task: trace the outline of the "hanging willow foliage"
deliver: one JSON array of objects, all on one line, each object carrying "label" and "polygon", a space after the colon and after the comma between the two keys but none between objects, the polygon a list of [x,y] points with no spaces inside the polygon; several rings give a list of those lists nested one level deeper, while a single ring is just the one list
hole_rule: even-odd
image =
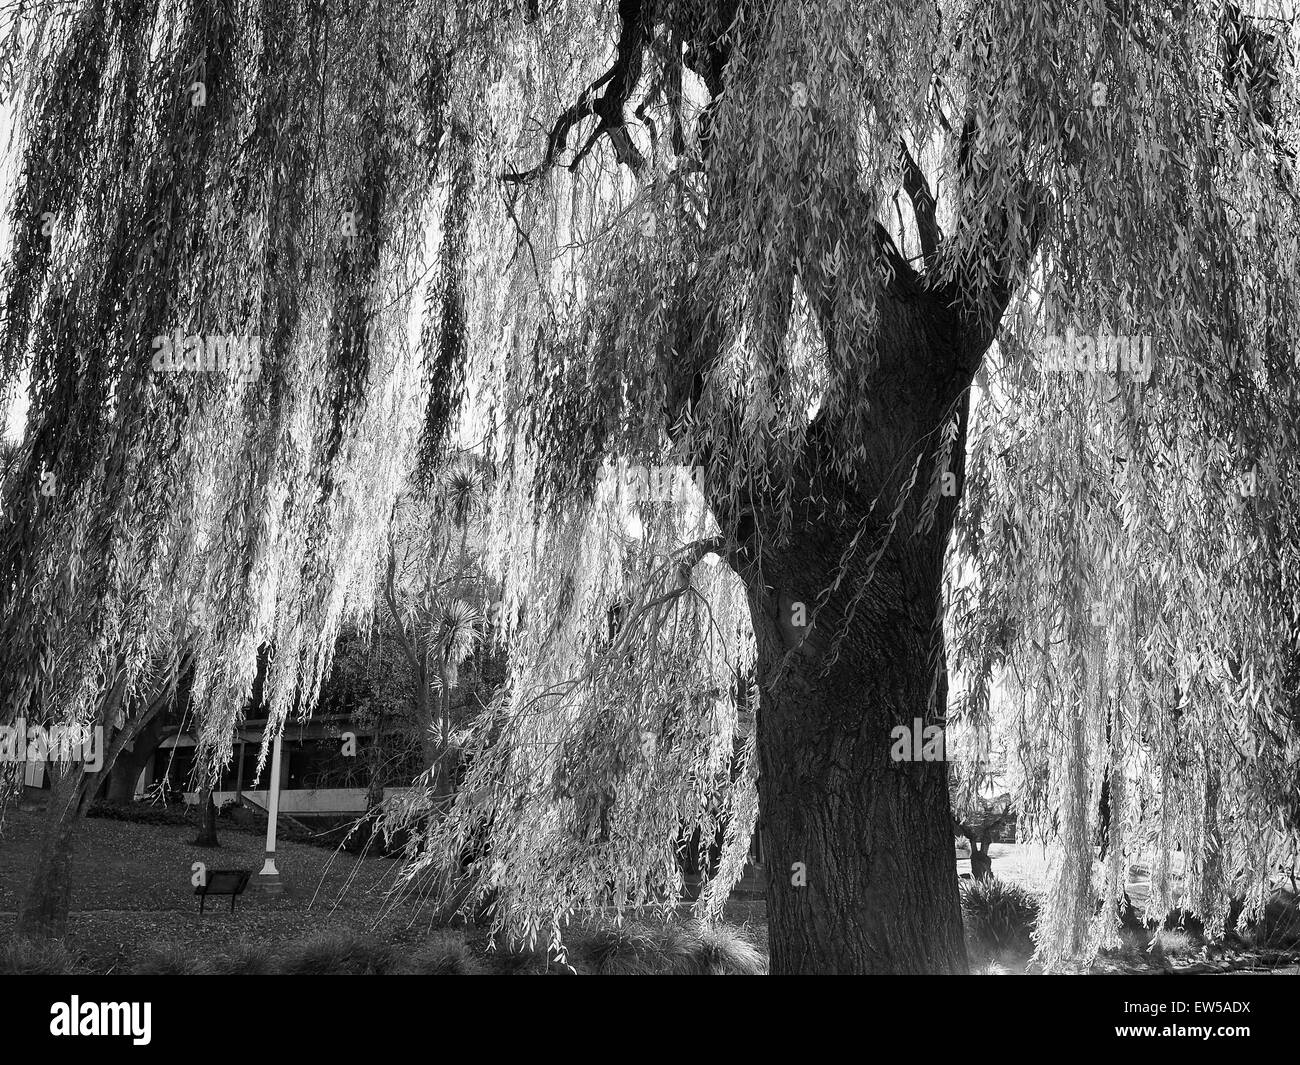
[{"label": "hanging willow foliage", "polygon": [[[1293,29],[1278,42],[1267,101],[1240,82],[1227,94],[1215,53],[1236,41],[1207,10],[1194,19],[1149,18],[1123,35],[1109,24],[1102,35],[1124,45],[1126,62],[1107,56],[1090,77],[1107,85],[1106,100],[1080,129],[1079,194],[1055,225],[1043,264],[988,367],[988,395],[974,419],[969,497],[955,553],[972,566],[953,596],[959,660],[976,680],[966,712],[986,715],[989,681],[1002,672],[1020,712],[1014,732],[1025,787],[1017,800],[1028,827],[1058,844],[1039,933],[1040,956],[1051,966],[1087,958],[1117,935],[1116,907],[1129,862],[1153,855],[1151,911],[1161,915],[1173,906],[1170,855],[1180,850],[1186,873],[1180,904],[1200,914],[1213,935],[1237,895],[1256,913],[1267,897],[1269,877],[1295,863],[1300,794],[1295,770],[1300,754],[1300,681],[1296,573],[1297,356],[1296,39]],[[1089,374],[1044,372],[1052,339],[1072,335],[1147,341],[1151,367]],[[1092,842],[1106,838],[1105,867],[1094,872]]]},{"label": "hanging willow foliage", "polygon": [[[10,65],[24,59],[22,168],[11,211],[13,233],[0,364],[5,392],[22,377],[32,400],[20,467],[5,508],[0,603],[4,714],[94,722],[106,689],[119,677],[133,691],[156,655],[181,645],[195,651],[194,708],[205,745],[219,762],[230,757],[233,722],[248,700],[260,646],[273,648],[265,695],[274,726],[315,699],[342,617],[367,613],[392,501],[406,474],[420,420],[421,359],[407,338],[408,306],[420,280],[414,264],[434,203],[443,129],[417,89],[440,61],[441,23],[429,13],[362,5],[96,3],[42,12],[7,35]],[[192,368],[168,372],[165,357],[172,347]],[[211,367],[223,351],[231,366]]]},{"label": "hanging willow foliage", "polygon": [[[1059,846],[1039,937],[1041,958],[1054,967],[1087,957],[1113,935],[1125,860],[1182,849],[1188,870],[1185,899],[1217,927],[1233,892],[1260,902],[1268,876],[1295,840],[1296,644],[1294,491],[1296,342],[1295,39],[1283,23],[1234,16],[1212,3],[1147,9],[1111,4],[836,5],[621,4],[617,14],[561,5],[512,43],[506,72],[487,95],[514,233],[481,220],[468,276],[479,294],[469,319],[502,463],[543,498],[572,499],[611,455],[636,463],[707,462],[709,507],[733,547],[751,500],[776,501],[777,519],[758,529],[773,544],[798,535],[799,462],[818,414],[839,433],[821,453],[851,483],[864,463],[873,336],[902,327],[878,301],[882,287],[903,282],[944,289],[974,322],[1001,322],[972,431],[968,500],[952,555],[949,628],[961,674],[977,679],[961,711],[980,719],[980,682],[1005,669],[1023,710],[1015,733],[1027,826]],[[498,835],[483,879],[506,911],[542,877],[561,897],[577,870],[509,834],[540,823],[535,800]],[[1135,338],[1152,371],[1062,375],[1045,369],[1050,338],[1067,333]],[[935,506],[959,443],[955,410],[927,466],[912,473]],[[527,540],[559,574],[580,570],[579,538],[538,525]],[[579,673],[548,647],[547,670],[525,653],[515,680],[525,694]],[[599,700],[593,681],[532,728],[538,746]],[[1110,783],[1107,868],[1094,884],[1093,851],[1102,781]],[[590,752],[592,781],[623,780],[625,754]],[[1231,77],[1248,36],[1271,76]],[[591,859],[586,895],[602,892],[619,863]],[[1156,864],[1155,910],[1172,905],[1168,868]],[[1235,504],[1237,477],[1255,470],[1259,497]],[[529,625],[555,619],[551,598],[526,603]],[[515,574],[520,604],[541,577],[535,564]],[[526,927],[547,910],[524,901]],[[498,508],[513,521],[523,500]]]},{"label": "hanging willow foliage", "polygon": [[[824,669],[860,653],[883,591],[876,571],[912,540],[948,536],[951,473],[968,497],[951,552],[947,628],[967,694],[959,709],[979,728],[996,679],[1022,705],[1016,736],[1026,818],[1060,850],[1038,944],[1053,967],[1084,957],[1107,936],[1126,856],[1183,848],[1192,899],[1215,924],[1230,889],[1261,893],[1270,864],[1295,837],[1295,612],[1296,44],[1290,25],[1207,0],[1138,6],[1125,0],[945,2],[741,0],[411,4],[150,4],[101,1],[29,16],[3,34],[3,83],[26,106],[0,366],[6,388],[26,373],[32,410],[0,555],[0,646],[6,709],[88,720],[111,675],[135,682],[158,647],[193,640],[203,738],[224,753],[261,644],[275,648],[267,689],[274,721],[313,700],[341,617],[369,612],[393,499],[410,469],[428,486],[456,432],[483,439],[494,472],[490,561],[502,584],[511,680],[475,732],[474,762],[448,816],[414,792],[390,823],[427,826],[411,845],[410,881],[462,874],[508,933],[559,941],[560,920],[584,906],[664,901],[676,891],[675,840],[695,827],[726,842],[704,909],[715,908],[739,874],[756,810],[753,761],[739,706],[778,689],[803,643],[783,653],[763,572],[818,549],[806,603]],[[175,332],[262,337],[258,379],[149,372],[152,339]],[[594,488],[608,464],[705,470],[702,489],[679,502],[607,503]],[[1054,373],[1044,361],[1073,335],[1136,337],[1152,372]],[[1102,918],[1095,921],[1092,847],[1103,780],[1110,809]],[[943,640],[929,640],[929,712],[944,713]],[[1259,494],[1232,507],[1232,478],[1253,469]],[[408,302],[424,280],[424,320],[408,342]],[[925,401],[920,440],[889,437]],[[983,360],[981,398],[968,425],[966,384]],[[1168,870],[1157,868],[1157,907],[1170,899]],[[208,621],[186,629],[190,596]],[[434,248],[428,280],[414,268]]]}]

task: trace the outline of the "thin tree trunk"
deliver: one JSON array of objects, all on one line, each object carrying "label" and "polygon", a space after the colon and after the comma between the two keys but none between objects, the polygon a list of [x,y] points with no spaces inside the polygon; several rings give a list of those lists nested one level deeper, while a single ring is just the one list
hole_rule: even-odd
[{"label": "thin tree trunk", "polygon": [[428,657],[430,652],[418,635],[409,639],[405,630],[405,622],[397,601],[395,582],[397,564],[396,547],[390,538],[389,554],[384,587],[385,596],[394,625],[394,631],[411,667],[415,685],[415,722],[419,737],[423,769],[435,771],[435,786],[441,778],[440,756],[442,749],[439,732],[434,731],[434,713],[430,698]]},{"label": "thin tree trunk", "polygon": [[996,836],[997,831],[1007,818],[1001,814],[988,823],[979,824],[975,827],[963,822],[960,826],[960,832],[968,840],[970,847],[971,872],[973,879],[978,880],[992,877],[992,859],[989,853],[989,849]]},{"label": "thin tree trunk", "polygon": [[383,753],[385,715],[382,711],[377,715],[375,736],[369,751],[369,775],[366,794],[366,810],[369,815],[384,801],[384,783],[381,773]]},{"label": "thin tree trunk", "polygon": [[198,835],[194,841],[193,845],[203,847],[220,847],[216,826],[216,808],[212,796],[212,788],[208,785],[201,789],[199,800],[200,816],[200,825]]},{"label": "thin tree trunk", "polygon": [[[85,775],[80,766],[60,766],[60,775],[51,777],[50,798],[35,866],[19,909],[15,931],[18,938],[36,939],[61,938],[66,934],[71,897],[73,856],[76,835],[90,790],[83,786]],[[52,771],[55,763],[48,763]]]},{"label": "thin tree trunk", "polygon": [[[16,933],[19,937],[35,939],[60,938],[66,934],[72,887],[72,862],[77,830],[91,798],[111,774],[125,746],[162,711],[174,695],[176,678],[186,670],[191,659],[188,655],[182,658],[176,669],[136,715],[114,735],[97,772],[86,772],[84,766],[78,763],[59,765],[61,774],[51,777],[51,793],[36,864],[18,911]],[[124,696],[124,683],[120,680],[106,693],[99,720],[112,721]]]},{"label": "thin tree trunk", "polygon": [[441,685],[439,696],[438,747],[436,758],[435,796],[441,800],[448,800],[455,793],[452,764],[451,729],[451,709],[450,672],[444,657],[440,664],[439,674]]},{"label": "thin tree trunk", "polygon": [[416,722],[419,733],[423,769],[428,770],[437,765],[439,750],[439,736],[429,688],[427,667],[422,657],[421,661],[416,673]]}]

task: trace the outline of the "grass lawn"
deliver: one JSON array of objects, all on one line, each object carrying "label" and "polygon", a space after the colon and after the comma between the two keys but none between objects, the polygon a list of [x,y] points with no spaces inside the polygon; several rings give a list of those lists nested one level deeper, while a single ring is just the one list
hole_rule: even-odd
[{"label": "grass lawn", "polygon": [[[196,847],[194,825],[144,824],[93,817],[83,821],[74,854],[74,885],[67,943],[78,969],[96,973],[126,972],[143,965],[152,949],[182,960],[182,972],[249,951],[291,971],[334,971],[341,951],[352,971],[375,971],[464,972],[534,973],[557,970],[539,951],[487,951],[484,933],[472,926],[438,927],[433,907],[390,897],[401,863],[286,840],[278,846],[277,865],[289,891],[276,896],[247,890],[231,914],[228,897],[213,898],[202,916],[192,886],[192,863],[202,861],[211,869],[260,870],[263,859],[263,834],[221,826],[219,849]],[[574,924],[571,961],[581,973],[702,972],[742,974],[765,970],[767,930],[764,901],[739,898],[727,904],[722,925],[716,931],[691,925],[685,904],[679,922],[644,916],[616,930],[608,912]],[[43,814],[28,810],[10,810],[0,828],[0,924],[11,924],[34,862]],[[996,843],[991,849],[995,876],[1038,895],[1046,887],[1047,861],[1041,847]],[[1204,949],[1182,945],[1182,958],[1148,956],[1144,943],[1135,942],[1122,956],[1100,959],[1092,972],[1153,972],[1204,960]],[[1029,959],[1022,946],[1015,955],[977,950],[972,940],[972,966],[976,972],[1024,972]],[[1138,906],[1148,886],[1142,869],[1128,888]],[[1295,973],[1294,962],[1279,958],[1269,967]],[[969,870],[969,859],[960,859],[957,872]],[[376,951],[384,955],[382,963],[368,960]]]},{"label": "grass lawn", "polygon": [[[1046,891],[1048,868],[1046,852],[1040,845],[996,843],[989,846],[989,855],[993,864],[993,874],[998,878],[1019,884],[1036,894]],[[970,873],[970,860],[958,851],[957,869],[958,875]]]},{"label": "grass lawn", "polygon": [[[193,862],[202,861],[210,868],[261,870],[265,838],[259,833],[219,828],[219,849],[194,847],[194,826],[148,825],[92,817],[82,823],[74,855],[74,883],[67,941],[90,972],[124,972],[148,945],[182,944],[185,953],[207,958],[253,942],[274,956],[290,945],[322,933],[337,939],[354,932],[412,954],[432,938],[444,938],[450,933],[434,929],[432,908],[386,897],[400,869],[399,861],[374,857],[363,859],[348,853],[299,843],[281,842],[277,848],[277,868],[290,891],[279,896],[245,891],[231,914],[228,897],[212,897],[201,916],[191,882]],[[6,814],[0,836],[0,924],[11,926],[34,861],[43,814],[11,810]],[[762,902],[738,901],[728,905],[727,922],[745,925],[743,939],[763,946],[767,942]],[[493,968],[479,931],[462,926],[454,932]],[[661,929],[662,922],[647,918],[642,925]]]},{"label": "grass lawn", "polygon": [[[262,835],[234,830],[219,832],[220,848],[196,848],[194,827],[147,825],[91,818],[82,824],[74,854],[74,882],[69,937],[96,972],[111,971],[137,952],[141,943],[177,940],[203,943],[203,949],[221,949],[245,937],[274,945],[325,930],[369,929],[400,866],[394,860],[361,858],[308,845],[286,842],[277,847],[277,865],[291,892],[276,896],[245,891],[231,915],[228,897],[208,899],[207,912],[200,916],[192,884],[192,863],[202,861],[210,868],[260,870],[265,852]],[[0,845],[0,921],[11,922],[32,868],[42,820],[40,813],[10,811],[6,814]],[[384,924],[383,934],[393,942],[418,940],[422,931],[411,923],[419,916],[411,907],[399,907]]]}]

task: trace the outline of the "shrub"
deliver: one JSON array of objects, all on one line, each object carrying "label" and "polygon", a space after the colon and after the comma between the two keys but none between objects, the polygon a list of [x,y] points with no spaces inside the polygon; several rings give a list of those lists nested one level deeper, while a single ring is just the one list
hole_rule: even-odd
[{"label": "shrub", "polygon": [[1151,960],[1158,962],[1168,959],[1183,957],[1194,953],[1195,949],[1191,935],[1180,929],[1159,929],[1151,941],[1148,951]]},{"label": "shrub", "polygon": [[665,964],[666,971],[671,974],[694,975],[702,973],[701,958],[703,947],[699,926],[692,922],[684,924],[670,923],[661,930],[659,942],[659,953]]},{"label": "shrub", "polygon": [[489,956],[489,963],[495,972],[506,975],[566,975],[571,973],[572,959],[566,965],[550,957],[548,951],[542,948],[519,945],[500,948],[492,951]]},{"label": "shrub", "polygon": [[164,943],[145,950],[130,967],[129,972],[134,975],[203,975],[207,970],[201,961],[192,957],[184,946],[178,943]]},{"label": "shrub", "polygon": [[59,940],[32,940],[15,937],[0,947],[0,975],[64,975],[77,973],[78,969],[74,955]]},{"label": "shrub", "polygon": [[1033,953],[1032,933],[1037,918],[1038,904],[1033,895],[1023,887],[991,877],[962,882],[962,906],[969,932],[978,946],[990,952],[1009,951]]},{"label": "shrub", "polygon": [[1205,942],[1204,931],[1204,925],[1197,915],[1188,910],[1179,908],[1171,911],[1164,920],[1162,926],[1166,930],[1183,932],[1190,943],[1201,943]]},{"label": "shrub", "polygon": [[392,947],[360,934],[349,932],[320,933],[290,947],[280,969],[284,973],[294,975],[381,975],[394,972],[397,967],[397,955]]},{"label": "shrub", "polygon": [[495,972],[517,975],[550,974],[629,975],[764,975],[769,968],[766,955],[745,929],[725,924],[710,925],[695,921],[668,923],[662,927],[648,927],[640,923],[597,925],[573,937],[566,963],[558,962],[543,949],[515,946],[491,952],[488,960]]},{"label": "shrub", "polygon": [[468,947],[460,936],[454,933],[445,933],[434,936],[395,969],[397,973],[407,975],[480,975],[485,973],[485,967]]},{"label": "shrub", "polygon": [[766,975],[768,967],[768,960],[762,951],[752,942],[744,931],[733,926],[719,924],[702,926],[699,930],[700,945],[698,955],[701,972],[706,975]]},{"label": "shrub", "polygon": [[1252,927],[1254,943],[1260,947],[1283,949],[1300,945],[1300,895],[1285,889],[1277,889],[1272,894],[1261,917]]},{"label": "shrub", "polygon": [[651,975],[663,970],[663,961],[655,938],[645,927],[635,924],[618,926],[614,925],[604,926],[588,933],[580,940],[576,952],[577,958],[587,963],[583,968],[599,975]]},{"label": "shrub", "polygon": [[1136,960],[1144,954],[1151,940],[1151,933],[1128,927],[1124,927],[1119,931],[1120,945],[1114,953],[1123,958],[1130,960]]},{"label": "shrub", "polygon": [[273,961],[264,944],[251,941],[242,941],[233,945],[213,959],[211,970],[214,974],[227,975],[266,975],[276,971]]}]

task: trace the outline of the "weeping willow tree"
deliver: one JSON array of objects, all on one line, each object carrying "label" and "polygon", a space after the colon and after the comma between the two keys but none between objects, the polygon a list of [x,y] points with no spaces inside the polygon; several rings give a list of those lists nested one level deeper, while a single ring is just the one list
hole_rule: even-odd
[{"label": "weeping willow tree", "polygon": [[[842,9],[832,5],[622,5],[615,11],[560,11],[562,34],[542,26],[561,105],[536,90],[528,33],[512,54],[516,73],[497,83],[510,233],[483,228],[482,274],[510,285],[483,285],[468,347],[483,354],[502,460],[556,521],[607,460],[704,466],[706,505],[748,599],[757,652],[759,778],[775,971],[962,969],[943,764],[890,762],[891,728],[945,716],[944,561],[965,471],[971,384],[980,374],[984,405],[966,537],[957,545],[955,637],[977,675],[1013,659],[1025,676],[1021,753],[1048,794],[1032,811],[1060,848],[1039,947],[1049,965],[1087,955],[1115,913],[1093,922],[1092,846],[1101,781],[1111,789],[1106,903],[1119,890],[1119,862],[1145,845],[1190,856],[1191,896],[1213,922],[1234,876],[1262,891],[1294,787],[1294,599],[1288,572],[1293,529],[1208,487],[1202,471],[1253,470],[1274,512],[1288,508],[1295,345],[1295,51],[1285,23],[1204,4],[1140,11],[1117,4]],[[511,846],[503,817],[498,860],[484,871],[502,910],[532,928],[537,869]],[[1152,757],[1170,779],[1158,794],[1137,794]],[[578,718],[601,704],[591,683],[561,711]],[[643,676],[654,677],[658,619],[644,628]],[[590,768],[624,785],[625,749]],[[548,548],[561,587],[582,557]],[[1197,745],[1159,716],[1172,697]],[[1243,770],[1230,737],[1246,736],[1257,750]],[[610,867],[588,850],[594,896]],[[644,793],[605,803],[631,817]],[[570,796],[554,790],[557,824]]]},{"label": "weeping willow tree", "polygon": [[[1145,843],[1190,855],[1196,904],[1221,914],[1230,872],[1264,883],[1266,837],[1293,788],[1294,607],[1288,559],[1294,531],[1256,506],[1228,511],[1201,471],[1253,468],[1277,513],[1288,508],[1295,347],[1295,52],[1286,24],[1210,4],[966,5],[622,4],[616,10],[561,7],[525,21],[487,98],[509,229],[495,201],[471,236],[466,349],[477,355],[501,464],[532,507],[527,539],[551,573],[516,566],[523,629],[533,638],[592,563],[567,521],[607,461],[703,466],[708,538],[742,582],[752,626],[759,705],[756,754],[774,971],[924,971],[964,969],[944,763],[890,761],[892,728],[945,720],[945,559],[955,601],[954,636],[976,678],[1014,661],[1025,684],[1021,753],[1046,791],[1022,796],[1060,851],[1039,950],[1053,966],[1085,955],[1113,917],[1093,922],[1092,843],[1100,781],[1110,781],[1107,899],[1115,898],[1121,860]],[[607,855],[621,828],[630,851],[651,793],[634,782],[662,764],[630,757],[643,718],[627,719],[623,743],[582,741],[591,788],[575,798],[566,736],[592,716],[611,729],[608,669],[619,667],[584,628],[569,638],[570,656],[600,655],[562,692],[532,663],[499,730],[522,729],[494,774],[535,799],[511,809],[486,776],[462,812],[490,819],[496,860],[480,864],[504,922],[528,931],[575,901],[638,899],[662,885],[628,877]],[[669,681],[663,627],[680,619],[650,615],[616,652],[637,667],[636,692],[619,697],[624,714]],[[951,530],[965,485],[972,384],[984,395],[966,532],[949,560]],[[567,816],[590,805],[609,812],[576,852]],[[1157,794],[1139,795],[1151,758],[1169,778]],[[1250,736],[1257,754],[1241,767],[1232,737]],[[680,705],[704,680],[681,674]]]},{"label": "weeping willow tree", "polygon": [[[226,752],[257,647],[273,647],[267,699],[275,722],[311,704],[340,618],[370,609],[386,523],[399,482],[411,465],[429,477],[460,432],[486,436],[495,477],[489,557],[506,590],[499,630],[511,654],[507,692],[476,728],[473,768],[447,817],[417,792],[396,815],[428,826],[412,845],[411,878],[451,876],[471,840],[471,887],[509,935],[559,937],[563,918],[592,905],[668,904],[678,883],[676,843],[684,826],[724,840],[702,907],[714,910],[739,874],[756,810],[762,808],[773,971],[963,972],[965,964],[943,761],[893,761],[891,730],[947,716],[948,638],[970,671],[964,708],[978,721],[985,678],[1012,664],[1023,680],[1024,798],[1062,854],[1039,947],[1053,964],[1085,952],[1106,930],[1093,917],[1089,831],[1104,778],[1110,795],[1109,897],[1121,855],[1150,840],[1194,855],[1198,901],[1217,913],[1225,883],[1239,871],[1259,882],[1293,754],[1294,592],[1288,562],[1296,338],[1295,42],[1278,20],[1217,2],[149,4],[101,1],[15,23],[5,49],[7,84],[26,104],[1,359],[5,384],[26,372],[31,401],[21,474],[5,513],[0,635],[8,713],[94,720],[110,668],[122,668],[129,689],[151,638],[178,638],[175,603],[197,594],[215,623],[197,637],[195,703],[215,753]],[[257,379],[150,372],[149,346],[174,332],[255,335],[263,341]],[[1274,508],[1220,511],[1212,474],[1255,468]],[[1134,337],[1151,373],[1098,369],[1099,338]],[[622,471],[702,470],[689,492]],[[411,294],[424,286],[424,321],[408,332]],[[1254,756],[1238,762],[1229,737],[1250,736]]]}]

